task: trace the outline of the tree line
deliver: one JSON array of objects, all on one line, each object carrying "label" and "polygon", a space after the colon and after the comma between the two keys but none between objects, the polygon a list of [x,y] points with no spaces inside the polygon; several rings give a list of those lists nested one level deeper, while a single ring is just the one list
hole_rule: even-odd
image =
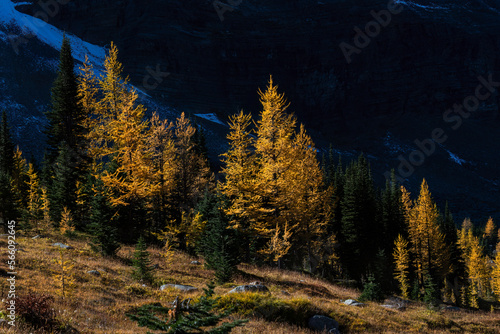
[{"label": "tree line", "polygon": [[155,113],[148,117],[128,79],[123,73],[116,46],[112,43],[99,76],[87,60],[76,76],[69,41],[64,37],[60,55],[59,69],[51,91],[52,101],[47,116],[47,149],[41,167],[26,161],[18,147],[13,144],[5,111],[0,126],[0,218],[5,226],[8,219],[20,219],[22,228],[40,231],[57,229],[66,234],[78,232],[91,234],[93,250],[107,256],[113,256],[123,243],[147,242],[204,256],[208,266],[215,269],[218,281],[229,281],[240,262],[260,263],[304,271],[330,279],[345,278],[358,283],[376,282],[384,292],[398,292],[406,298],[442,300],[477,309],[489,300],[500,299],[500,232],[490,217],[484,228],[475,227],[467,218],[458,229],[447,206],[441,212],[433,200],[427,182],[423,180],[418,196],[413,196],[392,177],[381,190],[375,187],[369,163],[363,155],[345,165],[331,150],[321,158],[303,124],[298,126],[296,117],[287,111],[289,104],[271,78],[265,91],[258,90],[262,107],[257,118],[242,111],[229,118],[228,150],[221,157],[223,167],[218,176],[211,170],[202,128],[183,113],[173,121],[162,119]]}]

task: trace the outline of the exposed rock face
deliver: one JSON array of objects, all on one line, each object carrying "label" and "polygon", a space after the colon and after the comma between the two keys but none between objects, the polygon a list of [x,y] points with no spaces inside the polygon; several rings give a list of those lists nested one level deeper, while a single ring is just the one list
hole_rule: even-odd
[{"label": "exposed rock face", "polygon": [[[450,104],[470,94],[477,82],[476,76],[498,68],[500,19],[492,9],[473,15],[462,8],[465,2],[457,1],[449,5],[451,9],[415,12],[418,7],[406,5],[400,14],[392,14],[388,24],[357,53],[351,55],[352,62],[348,64],[339,44],[344,41],[354,46],[355,25],[364,31],[368,22],[376,21],[370,11],[379,12],[388,8],[387,0],[364,0],[355,2],[327,0],[320,2],[307,0],[243,1],[234,11],[226,11],[222,22],[210,1],[180,0],[167,2],[155,0],[145,3],[137,0],[121,1],[84,0],[65,4],[51,22],[91,42],[104,45],[113,39],[118,45],[127,71],[138,86],[142,85],[148,66],[170,72],[169,76],[153,93],[183,108],[234,112],[238,106],[256,107],[256,88],[264,86],[272,73],[293,102],[294,109],[309,126],[327,127],[338,125],[357,128],[381,116],[395,116],[411,112],[439,113]],[[494,117],[491,110],[483,117]],[[489,103],[497,105],[496,98]]]},{"label": "exposed rock face", "polygon": [[[414,193],[424,176],[429,180],[435,196],[441,205],[448,199],[457,220],[467,216],[500,218],[498,211],[493,209],[500,198],[498,172],[500,166],[498,132],[500,124],[497,92],[481,102],[480,109],[467,118],[459,131],[450,130],[450,123],[443,123],[443,113],[475,92],[479,76],[491,72],[495,81],[500,81],[500,17],[497,2],[478,0],[423,0],[407,1],[401,13],[391,15],[388,23],[360,46],[355,44],[355,26],[364,31],[369,22],[377,22],[373,15],[387,9],[389,0],[360,0],[355,2],[334,0],[313,1],[309,0],[243,1],[234,10],[224,12],[222,22],[213,6],[213,1],[185,0],[160,1],[118,0],[79,0],[63,5],[49,22],[94,44],[109,45],[111,39],[117,43],[126,72],[137,87],[179,109],[200,113],[215,112],[222,119],[242,108],[254,112],[259,111],[257,87],[264,88],[271,73],[292,104],[292,109],[310,129],[315,138],[323,138],[325,146],[333,140],[335,145],[356,155],[363,150],[375,157],[374,176],[382,184],[382,174],[392,168],[398,168],[400,153],[406,159],[415,146],[414,139],[426,139],[434,128],[444,128],[447,136],[446,149],[464,159],[465,163],[459,166],[450,160],[444,148],[440,148],[408,178],[406,186]],[[406,151],[387,151],[382,140],[389,130],[411,148]],[[342,41],[359,50],[350,55],[352,61],[348,63],[340,47]],[[154,89],[148,90],[155,73],[171,73]],[[35,13],[39,10],[36,6],[22,6],[22,11]],[[451,184],[455,190],[450,194]]]}]

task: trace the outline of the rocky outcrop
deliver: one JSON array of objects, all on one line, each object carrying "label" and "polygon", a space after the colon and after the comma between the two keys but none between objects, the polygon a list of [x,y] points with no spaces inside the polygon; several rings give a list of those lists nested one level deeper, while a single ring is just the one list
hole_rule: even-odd
[{"label": "rocky outcrop", "polygon": [[189,285],[173,284],[165,284],[160,287],[160,290],[173,289],[179,290],[181,291],[188,292],[197,290],[197,288]]}]

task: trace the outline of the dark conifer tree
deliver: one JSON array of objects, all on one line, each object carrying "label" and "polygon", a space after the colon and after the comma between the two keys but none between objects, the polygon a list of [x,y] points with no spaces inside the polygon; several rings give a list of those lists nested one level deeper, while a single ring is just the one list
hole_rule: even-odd
[{"label": "dark conifer tree", "polygon": [[380,232],[380,227],[377,221],[377,205],[374,187],[369,165],[366,159],[361,155],[356,163],[354,162],[347,168],[345,176],[344,193],[341,203],[341,208],[342,212],[340,240],[341,244],[340,255],[340,259],[348,276],[359,281],[367,272],[374,269],[373,267],[380,244],[380,240],[376,237]]},{"label": "dark conifer tree", "polygon": [[15,220],[20,216],[20,211],[18,206],[19,202],[13,188],[12,178],[14,165],[14,145],[11,138],[10,129],[8,125],[7,116],[5,111],[3,111],[0,126],[0,223],[6,232],[7,226],[7,222],[10,220]]},{"label": "dark conifer tree", "polygon": [[147,246],[143,236],[140,236],[136,245],[136,246],[133,258],[133,264],[134,268],[133,273],[133,277],[143,282],[151,283],[153,279],[153,275],[152,272],[153,268],[151,264],[151,261],[149,257],[149,253],[147,250]]},{"label": "dark conifer tree", "polygon": [[50,188],[49,194],[51,219],[57,223],[60,221],[62,212],[65,207],[73,213],[75,212],[76,204],[76,181],[78,177],[78,171],[74,168],[75,158],[73,152],[65,142],[60,143],[60,150],[57,158],[52,166],[54,176]]},{"label": "dark conifer tree", "polygon": [[199,210],[203,219],[206,223],[204,232],[201,238],[199,250],[203,255],[209,268],[214,269],[217,280],[222,283],[229,281],[236,270],[236,267],[239,262],[239,249],[235,231],[227,228],[229,225],[229,220],[224,211],[224,200],[220,194],[211,194],[207,192],[199,206]]},{"label": "dark conifer tree", "polygon": [[72,56],[71,46],[68,38],[64,37],[61,48],[58,73],[51,90],[51,109],[46,113],[49,123],[46,131],[48,148],[45,158],[42,176],[51,198],[50,207],[51,218],[56,222],[60,221],[61,208],[66,207],[73,212],[75,211],[75,202],[76,184],[78,180],[82,181],[85,174],[86,159],[84,152],[85,145],[84,136],[84,128],[82,124],[85,115],[78,101],[78,89],[76,76],[74,70],[74,60]]},{"label": "dark conifer tree", "polygon": [[76,76],[74,70],[74,60],[72,56],[71,46],[68,38],[64,37],[61,48],[58,73],[51,90],[51,109],[46,113],[49,123],[48,127],[45,132],[47,136],[48,152],[48,163],[54,162],[59,153],[61,143],[65,142],[69,149],[79,153],[83,137],[84,131],[82,124],[84,117],[83,111],[78,102],[78,92]]},{"label": "dark conifer tree", "polygon": [[15,147],[12,140],[5,110],[2,113],[2,119],[0,125],[0,173],[4,173],[12,177],[12,170],[13,166],[14,154]]},{"label": "dark conifer tree", "polygon": [[106,256],[114,256],[120,247],[118,240],[118,234],[117,229],[114,225],[113,212],[106,199],[103,193],[104,191],[101,180],[95,180],[95,190],[91,201],[90,218],[90,231],[93,236],[91,244],[93,250],[98,252]]}]

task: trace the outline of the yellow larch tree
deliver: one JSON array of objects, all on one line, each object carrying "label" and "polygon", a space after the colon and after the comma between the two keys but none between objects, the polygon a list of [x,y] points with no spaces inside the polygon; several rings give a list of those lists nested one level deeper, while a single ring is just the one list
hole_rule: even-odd
[{"label": "yellow larch tree", "polygon": [[150,122],[150,127],[146,139],[148,149],[147,153],[151,161],[153,169],[153,178],[152,182],[157,185],[152,197],[152,210],[154,214],[155,228],[162,228],[166,221],[170,221],[169,213],[172,205],[171,196],[175,186],[175,177],[177,169],[176,160],[176,153],[172,131],[173,125],[166,120],[160,120],[158,114],[154,113]]},{"label": "yellow larch tree", "polygon": [[400,234],[395,241],[395,247],[393,255],[395,262],[395,277],[399,283],[400,289],[403,297],[408,299],[408,294],[410,286],[409,277],[409,271],[410,259],[408,247],[408,243]]},{"label": "yellow larch tree", "polygon": [[27,212],[30,223],[34,225],[37,229],[39,228],[38,224],[43,215],[42,206],[42,200],[41,193],[39,185],[39,179],[37,174],[32,163],[28,164],[27,178],[26,182],[28,191],[28,195]]},{"label": "yellow larch tree", "polygon": [[221,191],[230,201],[227,211],[228,216],[233,218],[230,223],[232,227],[237,229],[247,236],[251,234],[250,223],[256,216],[254,213],[256,209],[255,203],[259,201],[253,196],[258,196],[255,191],[257,170],[256,161],[253,152],[254,139],[251,135],[250,129],[252,118],[250,114],[245,114],[241,111],[237,114],[229,117],[229,123],[230,131],[227,137],[230,147],[228,151],[223,155],[223,167],[222,172],[225,177],[225,181],[221,186]]},{"label": "yellow larch tree", "polygon": [[494,261],[491,272],[491,287],[497,301],[500,302],[500,252],[497,252]]},{"label": "yellow larch tree", "polygon": [[177,206],[181,213],[195,206],[198,201],[202,196],[205,190],[211,187],[211,184],[214,178],[211,172],[207,161],[197,150],[194,137],[197,130],[183,112],[182,112],[180,117],[176,119],[174,134],[174,139],[176,151],[176,177],[177,183],[175,187]]},{"label": "yellow larch tree", "polygon": [[[330,213],[327,193],[323,188],[323,175],[316,157],[316,148],[302,125],[297,131],[295,116],[286,112],[288,105],[283,94],[279,93],[271,78],[265,92],[259,91],[262,108],[259,119],[255,124],[255,136],[250,135],[251,117],[241,112],[230,119],[231,131],[229,135],[230,149],[224,156],[226,182],[221,189],[231,202],[227,213],[233,215],[232,227],[238,228],[247,235],[255,236],[259,241],[260,252],[268,254],[270,244],[276,253],[278,239],[283,241],[282,231],[286,230],[295,254],[295,261],[300,262],[306,257],[309,270],[313,270],[319,260],[316,252],[321,235],[325,233],[325,226]],[[280,258],[284,256],[283,250],[290,249],[285,247],[280,250]]]},{"label": "yellow larch tree", "polygon": [[468,293],[469,307],[478,308],[478,298],[487,296],[490,290],[490,280],[491,270],[487,258],[483,253],[483,248],[478,237],[474,236],[472,228],[468,228],[468,224],[463,224],[462,229],[458,231],[458,240],[457,242],[462,255],[462,260],[464,263],[468,281]]},{"label": "yellow larch tree", "polygon": [[439,213],[435,203],[433,201],[425,179],[424,179],[421,185],[420,193],[409,215],[408,226],[408,230],[411,247],[411,251],[414,257],[416,271],[420,284],[424,284],[425,276],[429,274],[442,280],[451,271],[450,258],[450,251],[448,246],[445,242],[444,236],[439,227]]}]

